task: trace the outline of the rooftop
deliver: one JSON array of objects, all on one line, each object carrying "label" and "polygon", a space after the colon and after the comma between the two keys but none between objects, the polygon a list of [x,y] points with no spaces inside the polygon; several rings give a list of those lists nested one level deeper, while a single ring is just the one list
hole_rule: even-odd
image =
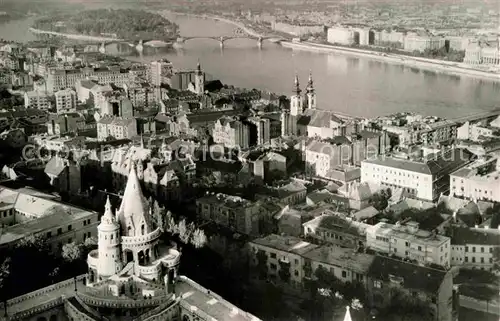
[{"label": "rooftop", "polygon": [[179,281],[176,284],[176,291],[182,299],[182,301],[189,305],[194,309],[208,315],[207,320],[234,321],[260,321],[259,319],[252,315],[239,309],[235,306],[209,290],[202,287],[189,279],[185,277],[181,276]]},{"label": "rooftop", "polygon": [[[398,238],[403,239],[412,243],[424,243],[428,244],[432,243],[438,246],[444,243],[449,240],[449,238],[438,234],[423,230],[418,229],[418,223],[414,222],[409,222],[404,225],[396,225],[380,222],[375,225],[368,228],[372,231],[377,235],[381,235],[389,237],[393,236]],[[412,229],[412,223],[416,224],[415,229]]]},{"label": "rooftop", "polygon": [[255,203],[248,200],[238,196],[234,196],[221,193],[216,193],[218,194],[214,194],[206,195],[198,199],[199,202],[209,203],[216,204],[223,204],[226,206],[234,208],[242,207],[246,207],[251,205]]},{"label": "rooftop", "polygon": [[319,246],[304,241],[298,237],[290,236],[284,236],[273,234],[268,235],[268,236],[256,239],[251,242],[252,243],[268,247],[282,251],[295,253],[301,255],[308,252],[313,249],[317,248]]},{"label": "rooftop", "polygon": [[401,284],[405,288],[409,290],[420,290],[429,293],[436,293],[444,280],[447,272],[417,265],[397,260],[382,256],[376,256],[368,272],[368,276],[374,279]]},{"label": "rooftop", "polygon": [[319,262],[348,269],[364,275],[368,272],[375,256],[370,254],[358,253],[352,249],[329,246],[321,246],[304,254],[304,257]]},{"label": "rooftop", "polygon": [[456,227],[458,228],[453,228],[452,232],[451,243],[457,245],[465,245],[469,244],[480,245],[496,245],[500,244],[500,232],[496,229],[486,229],[482,228],[480,229],[470,228]]}]

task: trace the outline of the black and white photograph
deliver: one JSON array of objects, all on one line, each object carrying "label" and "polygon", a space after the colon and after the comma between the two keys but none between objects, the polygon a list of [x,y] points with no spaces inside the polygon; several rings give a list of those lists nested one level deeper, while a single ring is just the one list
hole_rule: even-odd
[{"label": "black and white photograph", "polygon": [[0,321],[500,321],[500,0],[0,0]]}]

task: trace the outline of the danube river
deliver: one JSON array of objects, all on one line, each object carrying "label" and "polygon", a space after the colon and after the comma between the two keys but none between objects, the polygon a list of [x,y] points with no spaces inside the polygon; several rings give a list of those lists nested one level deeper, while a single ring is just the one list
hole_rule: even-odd
[{"label": "danube river", "polygon": [[[303,89],[306,84],[309,72],[313,74],[317,95],[318,107],[358,116],[369,117],[403,111],[408,111],[451,118],[478,113],[500,107],[500,84],[465,76],[461,77],[442,74],[371,60],[367,58],[356,58],[335,54],[295,51],[264,41],[263,49],[258,49],[255,39],[237,39],[226,41],[225,49],[221,50],[218,41],[207,39],[194,39],[185,43],[184,49],[156,49],[146,48],[144,53],[140,55],[127,45],[111,45],[107,47],[107,52],[140,61],[147,61],[162,58],[170,59],[178,69],[193,69],[199,60],[206,72],[225,83],[241,87],[264,89],[288,95],[292,92],[294,73],[299,75]],[[179,24],[182,36],[217,36],[233,34],[236,27],[214,20],[171,15],[169,18]],[[31,40],[36,38],[28,32],[32,19],[13,22],[0,26],[0,38],[15,40]]]}]

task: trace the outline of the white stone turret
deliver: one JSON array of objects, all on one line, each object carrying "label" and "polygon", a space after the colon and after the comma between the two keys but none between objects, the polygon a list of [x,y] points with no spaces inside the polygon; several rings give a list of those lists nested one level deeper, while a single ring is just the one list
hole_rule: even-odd
[{"label": "white stone turret", "polygon": [[120,227],[113,214],[110,201],[108,196],[106,204],[104,215],[102,216],[101,221],[98,227],[98,257],[97,272],[98,276],[103,278],[111,276],[120,271],[123,267],[121,258],[120,237]]},{"label": "white stone turret", "polygon": [[312,73],[309,74],[309,79],[308,84],[306,88],[306,94],[307,104],[307,108],[310,109],[316,108],[316,95],[315,91],[312,77]]},{"label": "white stone turret", "polygon": [[302,114],[303,108],[303,98],[301,94],[301,90],[300,88],[298,76],[296,74],[295,78],[293,94],[291,97],[290,102],[290,115],[295,116]]}]

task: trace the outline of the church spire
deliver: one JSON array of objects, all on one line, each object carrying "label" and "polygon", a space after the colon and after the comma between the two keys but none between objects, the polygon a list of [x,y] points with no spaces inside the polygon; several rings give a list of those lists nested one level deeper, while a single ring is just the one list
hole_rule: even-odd
[{"label": "church spire", "polygon": [[296,73],[295,75],[294,84],[294,88],[293,93],[296,95],[300,95],[301,91],[299,81],[298,75]]},{"label": "church spire", "polygon": [[314,87],[312,75],[312,73],[310,70],[308,84],[306,90],[309,93],[314,93]]},{"label": "church spire", "polygon": [[350,307],[348,306],[346,306],[346,313],[343,321],[352,321],[351,315],[350,312]]},{"label": "church spire", "polygon": [[197,64],[197,68],[196,71],[199,76],[201,73],[202,73],[200,61],[198,60]]},{"label": "church spire", "polygon": [[105,206],[105,210],[102,218],[101,221],[109,224],[114,223],[114,217],[112,211],[112,207],[109,196],[108,194]]}]

